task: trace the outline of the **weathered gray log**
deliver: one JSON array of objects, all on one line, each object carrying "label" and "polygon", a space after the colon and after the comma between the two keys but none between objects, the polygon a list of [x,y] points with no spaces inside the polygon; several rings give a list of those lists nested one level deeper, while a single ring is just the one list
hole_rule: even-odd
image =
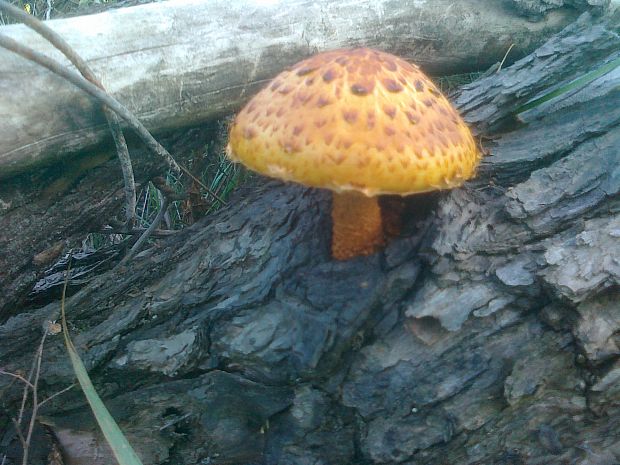
[{"label": "weathered gray log", "polygon": [[[378,255],[339,263],[329,259],[329,196],[324,192],[274,183],[236,197],[231,206],[141,254],[129,267],[101,275],[67,301],[75,342],[107,403],[146,463],[311,464],[614,464],[620,462],[620,305],[620,239],[619,190],[620,107],[619,68],[584,87],[521,116],[524,122],[483,133],[493,139],[479,180],[435,198],[411,197],[412,208],[423,200],[437,203],[428,217],[407,216],[403,234]],[[470,85],[457,98],[472,121],[480,114],[495,114],[498,97],[507,116],[540,92],[523,87],[506,99],[510,84],[531,80],[534,72],[544,82],[547,72],[571,80],[585,48],[605,37],[616,44],[590,64],[591,69],[618,56],[620,15],[597,19],[585,15],[535,53],[505,70]],[[13,317],[0,327],[0,366],[15,371],[29,366],[45,320],[57,317],[56,303]],[[42,420],[65,445],[98,437],[81,394],[74,390],[50,402]],[[42,376],[44,393],[52,393],[74,380],[59,335],[46,345]],[[565,72],[543,66],[551,49],[564,58]],[[5,389],[4,408],[13,412],[22,391]],[[514,158],[523,159],[524,168],[515,167]],[[0,377],[0,390],[11,381]]]},{"label": "weathered gray log", "polygon": [[[576,10],[570,7],[558,7],[535,20],[523,16],[508,4],[491,0],[435,1],[431,2],[378,0],[317,1],[301,0],[278,2],[185,0],[181,2],[163,2],[71,19],[50,21],[49,25],[64,37],[90,65],[111,94],[121,101],[152,131],[197,125],[206,120],[235,111],[257,88],[288,65],[317,52],[333,48],[364,45],[384,49],[416,61],[430,72],[445,74],[483,69],[500,60],[513,43],[508,62],[523,56],[575,18]],[[103,140],[109,134],[98,105],[71,84],[5,50],[0,49],[0,96],[0,179],[43,162],[52,163]],[[32,31],[22,26],[1,27],[0,32],[64,62],[63,57]]]}]

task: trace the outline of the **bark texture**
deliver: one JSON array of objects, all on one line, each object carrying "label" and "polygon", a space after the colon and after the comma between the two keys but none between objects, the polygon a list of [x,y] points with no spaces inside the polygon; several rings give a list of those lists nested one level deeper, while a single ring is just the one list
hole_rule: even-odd
[{"label": "bark texture", "polygon": [[[239,194],[231,206],[141,254],[130,266],[100,275],[67,301],[74,340],[113,414],[147,463],[286,464],[614,464],[620,462],[620,286],[620,154],[620,68],[520,116],[520,122],[509,116],[552,82],[557,85],[620,56],[620,17],[617,13],[598,18],[585,15],[533,53],[508,68],[469,85],[455,98],[465,115],[487,139],[488,154],[477,180],[459,190],[409,198],[402,237],[393,240],[381,254],[340,263],[329,259],[329,198],[326,193],[272,182],[249,194]],[[28,366],[45,320],[57,318],[57,302],[11,318],[0,327],[0,364],[13,371]],[[67,449],[97,437],[81,393],[71,391],[48,404],[42,421]],[[48,394],[74,380],[59,336],[46,344],[42,381]],[[11,380],[0,378],[5,409],[15,407],[22,391],[7,387]],[[423,201],[430,207],[427,216],[413,213]]]},{"label": "bark texture", "polygon": [[[534,19],[524,15],[511,4],[494,0],[432,1],[405,0],[287,1],[285,9],[280,2],[182,0],[156,3],[83,17],[50,21],[49,25],[64,37],[88,63],[111,94],[124,104],[152,131],[199,125],[209,119],[233,112],[259,87],[285,67],[317,52],[336,48],[364,45],[386,50],[417,62],[428,72],[445,74],[483,69],[500,60],[513,43],[509,61],[522,57],[575,18],[577,10],[570,7],[554,8]],[[0,61],[3,65],[0,87],[0,178],[4,178],[42,163],[55,163],[108,137],[108,130],[98,105],[88,96],[60,78],[8,51],[1,49]],[[2,33],[64,62],[63,57],[33,32],[22,26],[8,26],[1,29]]]}]

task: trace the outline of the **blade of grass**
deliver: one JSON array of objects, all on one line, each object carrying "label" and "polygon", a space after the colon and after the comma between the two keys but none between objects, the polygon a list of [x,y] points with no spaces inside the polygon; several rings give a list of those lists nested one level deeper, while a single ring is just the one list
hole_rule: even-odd
[{"label": "blade of grass", "polygon": [[70,261],[66,274],[61,301],[61,318],[65,343],[75,373],[82,390],[85,395],[98,424],[119,465],[142,465],[141,461],[127,440],[97,393],[88,375],[87,371],[74,346],[69,336],[65,313],[65,298],[70,266]]},{"label": "blade of grass", "polygon": [[582,76],[548,93],[525,104],[517,109],[515,113],[519,114],[536,107],[558,96],[584,86],[596,79],[611,71],[620,65],[620,57],[594,70],[589,72]]}]

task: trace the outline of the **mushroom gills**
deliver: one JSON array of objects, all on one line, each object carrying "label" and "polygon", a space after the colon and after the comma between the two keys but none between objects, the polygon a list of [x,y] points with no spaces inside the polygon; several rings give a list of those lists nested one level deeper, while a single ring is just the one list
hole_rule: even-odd
[{"label": "mushroom gills", "polygon": [[332,202],[332,256],[338,260],[345,260],[362,255],[369,255],[375,252],[384,245],[385,239],[383,230],[381,209],[376,196],[370,197],[356,191],[349,191],[341,193],[334,192]]}]

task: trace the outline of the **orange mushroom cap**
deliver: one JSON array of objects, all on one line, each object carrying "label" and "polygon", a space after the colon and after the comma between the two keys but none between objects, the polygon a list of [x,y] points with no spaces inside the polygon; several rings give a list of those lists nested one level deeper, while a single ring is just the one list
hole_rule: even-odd
[{"label": "orange mushroom cap", "polygon": [[458,186],[474,175],[480,156],[470,131],[453,107],[430,80],[415,66],[393,55],[366,48],[330,51],[304,60],[278,75],[269,85],[257,94],[237,116],[231,128],[227,153],[231,158],[264,175],[340,192],[357,191],[369,196],[381,194],[395,194],[404,195]]}]

